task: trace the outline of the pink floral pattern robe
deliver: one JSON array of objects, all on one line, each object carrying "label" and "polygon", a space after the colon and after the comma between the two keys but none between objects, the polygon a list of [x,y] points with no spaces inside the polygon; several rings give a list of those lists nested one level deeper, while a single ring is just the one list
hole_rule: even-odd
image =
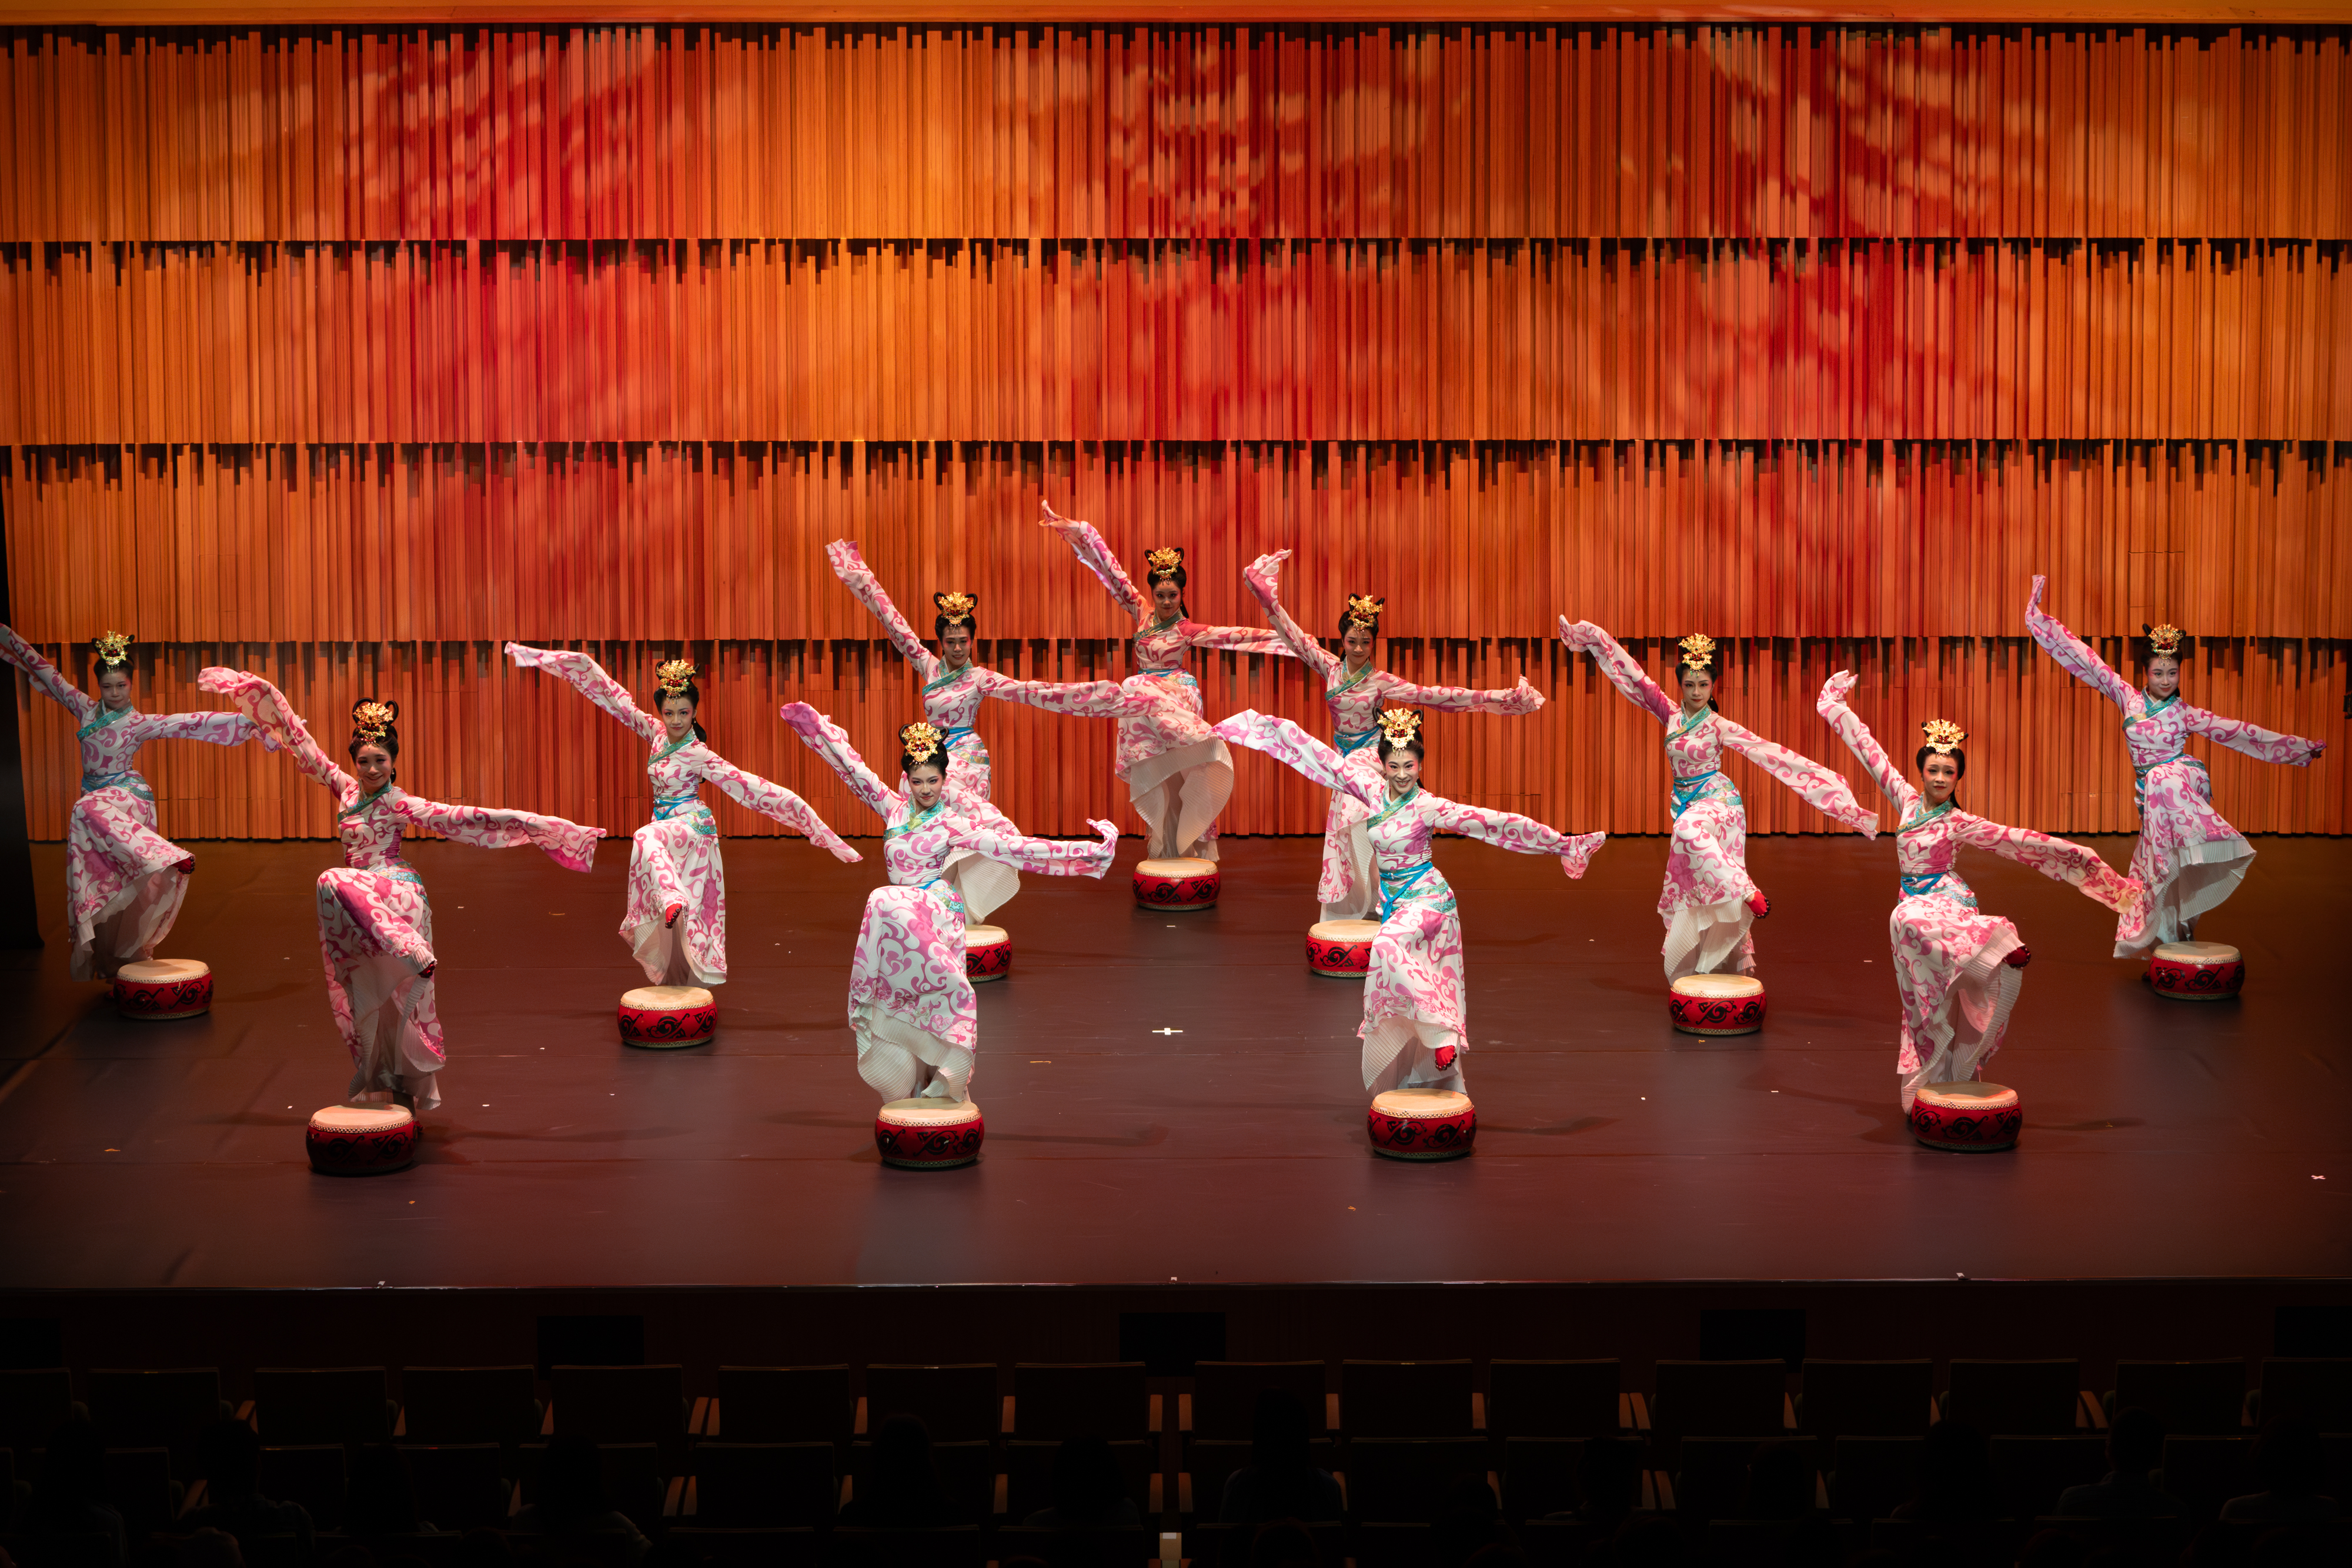
[{"label": "pink floral pattern robe", "polygon": [[[1363,1084],[1375,1093],[1402,1086],[1465,1090],[1464,1061],[1467,1050],[1462,936],[1454,895],[1430,857],[1436,831],[1460,832],[1518,853],[1558,855],[1569,877],[1580,879],[1606,834],[1569,835],[1515,813],[1465,806],[1418,789],[1402,800],[1390,799],[1384,780],[1371,784],[1338,752],[1288,720],[1246,711],[1219,723],[1217,732],[1228,741],[1268,753],[1315,782],[1352,796],[1365,808],[1381,890],[1381,928],[1372,947],[1360,1033]],[[1439,1067],[1436,1053],[1452,1049],[1449,1064]]]},{"label": "pink floral pattern robe", "polygon": [[1843,671],[1830,679],[1817,699],[1817,709],[1873,776],[1899,815],[1896,841],[1900,896],[1889,922],[1893,963],[1902,1011],[1898,1064],[1901,1104],[1907,1113],[1921,1083],[1973,1081],[2000,1047],[2021,985],[2022,972],[2004,962],[2022,943],[2012,921],[1981,913],[1975,894],[1955,867],[1962,845],[1985,850],[2071,885],[2110,909],[2127,914],[2142,896],[2139,883],[2116,873],[2092,849],[2054,837],[1989,821],[1946,804],[1931,808],[1843,700],[1856,678]]},{"label": "pink floral pattern robe", "polygon": [[1131,803],[1147,826],[1147,858],[1194,857],[1213,861],[1218,859],[1215,822],[1233,789],[1231,751],[1206,722],[1198,680],[1182,666],[1187,650],[1200,647],[1289,657],[1292,650],[1271,630],[1213,626],[1184,619],[1160,622],[1148,596],[1138,590],[1097,531],[1088,523],[1065,520],[1051,524],[1137,624],[1132,653],[1139,673],[1121,684],[1139,699],[1139,711],[1118,722],[1117,773],[1128,785]]},{"label": "pink floral pattern robe", "polygon": [[[796,830],[846,863],[862,860],[796,793],[723,760],[700,738],[670,743],[661,720],[638,707],[627,691],[586,654],[509,643],[506,649],[520,667],[550,669],[650,746],[647,772],[654,798],[653,821],[633,832],[626,904],[619,932],[652,985],[714,987],[727,981],[725,879],[715,816],[698,792],[706,780],[747,807]],[[674,905],[680,910],[674,925],[665,916]]]},{"label": "pink floral pattern robe", "polygon": [[1559,635],[1570,649],[1591,653],[1603,674],[1629,700],[1664,724],[1675,813],[1668,865],[1657,910],[1666,929],[1662,952],[1667,978],[1730,969],[1744,976],[1754,972],[1753,912],[1746,902],[1758,891],[1745,866],[1745,800],[1721,768],[1725,749],[1737,752],[1832,819],[1875,838],[1878,814],[1858,803],[1846,779],[1828,768],[1745,729],[1711,709],[1690,716],[1607,632],[1588,622],[1570,622],[1562,616]]},{"label": "pink floral pattern robe", "polygon": [[435,996],[432,915],[422,880],[401,854],[404,830],[414,828],[481,848],[536,846],[566,869],[587,872],[604,830],[525,811],[449,805],[411,795],[394,783],[371,796],[318,746],[280,691],[257,675],[210,666],[199,674],[202,688],[226,695],[336,800],[345,866],[320,873],[316,886],[322,956],[332,1013],[354,1067],[346,1094],[352,1102],[385,1100],[405,1092],[420,1112],[440,1104],[438,1076],[447,1058]]},{"label": "pink floral pattern robe", "polygon": [[82,765],[81,792],[68,813],[67,848],[67,917],[72,935],[70,971],[75,979],[111,978],[125,963],[151,959],[172,929],[184,901],[194,857],[157,832],[154,795],[135,765],[137,750],[151,739],[194,739],[219,745],[239,745],[257,734],[256,727],[241,715],[215,712],[148,716],[132,707],[112,712],[67,681],[58,670],[8,628],[0,625],[0,656],[25,672],[34,687],[58,702],[76,718]]},{"label": "pink floral pattern robe", "polygon": [[852,747],[845,732],[806,704],[783,706],[781,716],[885,823],[884,862],[891,883],[872,892],[865,907],[851,972],[847,1018],[857,1044],[859,1075],[885,1102],[917,1097],[965,1101],[977,1058],[976,999],[965,967],[966,903],[947,871],[957,855],[973,855],[1044,874],[1101,877],[1112,862],[1118,830],[1106,821],[1089,823],[1102,834],[1100,841],[1041,840],[1023,835],[998,812],[981,818],[969,799],[946,794],[929,810],[916,811],[908,797],[885,786]]},{"label": "pink floral pattern robe", "polygon": [[2186,753],[2187,737],[2192,733],[2263,761],[2306,767],[2321,749],[2312,741],[2210,713],[2174,695],[2159,699],[2129,685],[2086,643],[2039,607],[2046,579],[2037,576],[2025,618],[2032,637],[2060,665],[2117,705],[2134,768],[2142,827],[2128,872],[2147,892],[2135,916],[2118,923],[2115,956],[2142,956],[2156,945],[2189,939],[2199,917],[2231,896],[2256,852],[2212,806],[2210,776],[2203,761]]},{"label": "pink floral pattern robe", "polygon": [[[1545,699],[1522,678],[1511,690],[1495,691],[1419,685],[1373,665],[1350,674],[1342,660],[1308,636],[1279,603],[1275,576],[1254,566],[1244,578],[1288,649],[1326,685],[1325,698],[1334,724],[1333,746],[1349,768],[1379,790],[1386,788],[1378,760],[1376,716],[1383,708],[1395,706],[1516,716],[1534,712]],[[1376,918],[1381,900],[1367,824],[1370,812],[1356,794],[1334,789],[1328,812],[1321,868],[1317,894],[1323,921]]]}]

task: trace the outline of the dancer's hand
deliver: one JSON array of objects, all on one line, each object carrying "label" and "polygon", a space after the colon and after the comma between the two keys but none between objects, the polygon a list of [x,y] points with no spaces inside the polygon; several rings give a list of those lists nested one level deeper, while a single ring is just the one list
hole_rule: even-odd
[{"label": "dancer's hand", "polygon": [[821,714],[807,703],[795,702],[782,706],[780,716],[789,726],[803,736],[814,738],[822,737],[824,719]]},{"label": "dancer's hand", "polygon": [[2030,612],[2040,610],[2047,581],[2046,576],[2037,574],[2032,580],[2032,584],[2028,609]]},{"label": "dancer's hand", "polygon": [[1587,652],[1600,645],[1597,634],[1601,630],[1589,622],[1581,621],[1571,622],[1563,614],[1558,617],[1559,632],[1564,644],[1575,651]]},{"label": "dancer's hand", "polygon": [[1537,711],[1546,702],[1543,694],[1532,686],[1525,675],[1521,674],[1500,706],[1503,713],[1515,716],[1521,716]]},{"label": "dancer's hand", "polygon": [[1275,592],[1278,580],[1281,563],[1293,553],[1286,549],[1277,551],[1263,554],[1244,569],[1244,582],[1255,591],[1269,596]]},{"label": "dancer's hand", "polygon": [[1852,671],[1840,671],[1831,675],[1822,689],[1819,699],[1821,704],[1842,703],[1859,680]]},{"label": "dancer's hand", "polygon": [[1120,835],[1120,830],[1114,824],[1107,820],[1087,820],[1087,825],[1097,832],[1106,847],[1114,846]]},{"label": "dancer's hand", "polygon": [[844,539],[831,542],[825,549],[829,563],[837,573],[860,570],[865,567],[859,547],[855,541]]},{"label": "dancer's hand", "polygon": [[1053,508],[1049,502],[1041,499],[1041,510],[1043,514],[1040,525],[1049,528],[1057,528],[1068,525],[1072,520],[1063,517]]}]

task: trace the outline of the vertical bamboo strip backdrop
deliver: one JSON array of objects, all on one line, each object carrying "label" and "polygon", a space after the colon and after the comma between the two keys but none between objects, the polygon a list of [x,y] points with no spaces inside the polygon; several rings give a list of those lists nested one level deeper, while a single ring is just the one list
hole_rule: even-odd
[{"label": "vertical bamboo strip backdrop", "polygon": [[[2352,29],[1239,26],[1089,28],[691,26],[0,30],[0,484],[16,626],[87,681],[89,636],[132,632],[143,706],[215,706],[193,683],[208,662],[267,673],[335,743],[358,695],[404,702],[404,781],[438,798],[550,810],[625,831],[647,815],[642,746],[567,689],[504,660],[505,639],[584,647],[640,692],[661,657],[695,657],[717,747],[801,790],[847,832],[875,825],[773,717],[796,697],[835,715],[872,756],[919,705],[907,666],[824,564],[824,541],[853,537],[903,606],[952,586],[980,594],[981,657],[1013,674],[1074,681],[1127,674],[1126,624],[1036,515],[1039,498],[1097,522],[1130,563],[1150,544],[1187,546],[1196,617],[1258,624],[1238,570],[1260,550],[1289,547],[1288,602],[1325,633],[1348,590],[1389,595],[1383,661],[1413,679],[1544,689],[1533,718],[1431,717],[1434,787],[1574,828],[1658,832],[1669,821],[1658,730],[1553,637],[1559,612],[1607,624],[1664,675],[1674,638],[1702,630],[1726,644],[1725,711],[1759,731],[1843,766],[1811,702],[1830,671],[1860,671],[1857,707],[1900,749],[1930,715],[1971,730],[1970,807],[2056,831],[2131,831],[2133,779],[2114,713],[2023,637],[2030,577],[2053,577],[2053,608],[2118,662],[2142,622],[2171,621],[2207,639],[2185,676],[2191,701],[2276,728],[2341,739],[2352,602]],[[163,743],[142,758],[173,836],[321,837],[329,804],[278,756]],[[993,706],[982,716],[1005,809],[1033,831],[1068,832],[1117,808],[1108,726]],[[2269,768],[2198,742],[2231,818],[2252,831],[2347,831],[2347,770]],[[79,774],[69,724],[17,681],[35,834],[60,838]],[[1197,662],[1212,716],[1251,706],[1328,727],[1292,661],[1213,654]],[[1319,831],[1322,795],[1266,760],[1243,758],[1229,831]],[[1821,831],[1820,817],[1735,762],[1756,831]],[[777,831],[726,802],[723,831]]]}]

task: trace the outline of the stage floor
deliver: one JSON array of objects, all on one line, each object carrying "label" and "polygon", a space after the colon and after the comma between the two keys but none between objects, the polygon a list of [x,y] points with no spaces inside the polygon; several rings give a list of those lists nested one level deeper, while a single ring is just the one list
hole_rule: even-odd
[{"label": "stage floor", "polygon": [[1433,1166],[1385,1162],[1367,1151],[1356,1036],[1360,984],[1313,977],[1302,963],[1318,845],[1308,839],[1229,841],[1222,904],[1192,915],[1137,910],[1127,889],[1137,841],[1102,883],[1031,877],[998,918],[1017,942],[1013,977],[980,988],[984,1158],[961,1173],[882,1168],[842,1010],[851,942],[879,860],[845,867],[796,841],[730,841],[731,966],[716,1042],[687,1052],[638,1052],[616,1043],[614,1003],[639,977],[616,935],[627,844],[607,845],[593,875],[567,874],[537,854],[422,843],[412,852],[433,894],[451,1064],[415,1169],[363,1181],[311,1175],[301,1129],[348,1078],[324,998],[310,890],[333,845],[202,843],[188,905],[165,952],[214,965],[215,1009],[191,1022],[129,1023],[67,972],[60,848],[35,846],[48,948],[16,959],[16,1011],[0,1051],[0,1288],[1899,1280],[2345,1276],[2352,1273],[2352,1032],[2336,993],[2352,841],[2268,838],[2245,886],[2206,931],[2247,951],[2252,980],[2238,1003],[2163,1002],[2108,953],[2112,917],[2070,890],[1986,856],[1966,865],[1988,908],[2016,917],[2036,956],[1994,1077],[2023,1092],[2028,1130],[2013,1155],[1938,1155],[1912,1144],[1895,1104],[1895,1009],[1884,925],[1895,893],[1892,844],[1843,838],[1751,840],[1751,863],[1776,906],[1759,934],[1772,1019],[1759,1036],[1698,1040],[1668,1028],[1654,909],[1665,841],[1616,839],[1575,884],[1556,864],[1449,839],[1437,859],[1462,898],[1479,1138],[1475,1157]]}]

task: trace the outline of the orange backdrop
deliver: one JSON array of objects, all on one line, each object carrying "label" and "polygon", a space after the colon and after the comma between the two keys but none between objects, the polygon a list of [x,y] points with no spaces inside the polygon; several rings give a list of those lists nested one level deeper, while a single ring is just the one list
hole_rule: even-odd
[{"label": "orange backdrop", "polygon": [[[1972,729],[1971,806],[2056,831],[2128,830],[2131,777],[2113,716],[2021,637],[2029,578],[2051,572],[2056,612],[2120,658],[2123,633],[2167,619],[2213,640],[2188,676],[2192,700],[2278,728],[2340,735],[2352,595],[2352,64],[2346,30],[1448,26],[877,29],[746,26],[0,31],[0,484],[17,629],[57,650],[112,627],[138,634],[148,706],[209,706],[193,673],[219,660],[270,673],[327,731],[356,695],[398,695],[411,715],[404,778],[439,797],[556,810],[625,831],[646,811],[641,748],[562,686],[506,664],[507,637],[591,647],[633,685],[681,650],[711,668],[706,716],[722,750],[803,790],[849,831],[871,827],[773,720],[779,700],[813,700],[877,754],[917,700],[903,664],[823,564],[826,538],[855,537],[903,604],[950,586],[981,593],[982,656],[1013,673],[1076,679],[1125,674],[1121,620],[1034,515],[1039,497],[1097,521],[1129,559],[1160,541],[1191,549],[1197,616],[1256,623],[1237,571],[1259,549],[1290,547],[1293,608],[1326,631],[1346,590],[1389,595],[1387,663],[1416,678],[1505,685],[1524,672],[1553,698],[1533,719],[1433,719],[1439,788],[1576,826],[1658,831],[1667,821],[1658,732],[1550,637],[1559,612],[1601,621],[1652,658],[1694,629],[1730,643],[1725,706],[1756,729],[1836,762],[1810,700],[1832,668],[1864,671],[1860,710],[1890,735],[1943,713]],[[260,752],[159,746],[146,757],[168,833],[323,835],[326,801]],[[1072,831],[1115,802],[1107,725],[988,712],[1001,800],[1034,831]],[[2215,755],[2224,809],[2249,831],[2345,831],[2345,768],[2269,769]],[[35,834],[59,837],[77,779],[68,726],[20,683]],[[1202,666],[1212,713],[1254,705],[1326,725],[1290,662],[1216,656]],[[1319,797],[1270,764],[1244,759],[1231,831],[1316,831]],[[1743,776],[1758,831],[1820,828],[1786,793]],[[771,830],[728,805],[728,831]]]}]

